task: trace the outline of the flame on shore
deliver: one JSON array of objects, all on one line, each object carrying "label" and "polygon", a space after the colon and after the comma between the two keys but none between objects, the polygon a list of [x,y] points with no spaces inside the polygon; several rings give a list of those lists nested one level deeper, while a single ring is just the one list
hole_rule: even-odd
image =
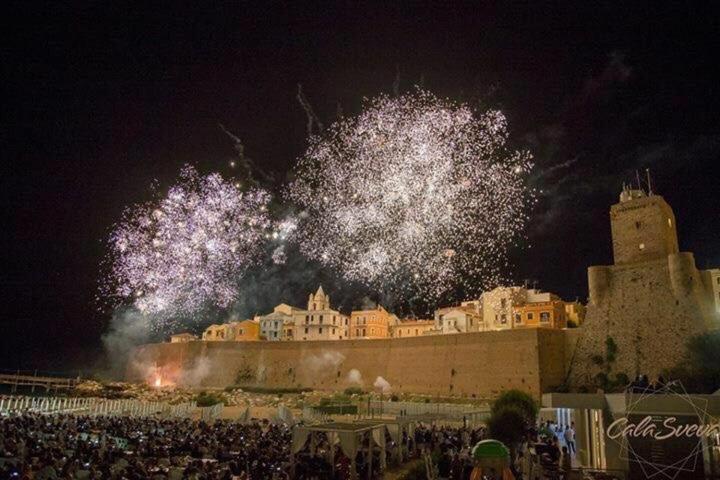
[{"label": "flame on shore", "polygon": [[162,380],[160,376],[157,376],[154,382],[154,386],[157,388],[160,388],[162,385]]}]

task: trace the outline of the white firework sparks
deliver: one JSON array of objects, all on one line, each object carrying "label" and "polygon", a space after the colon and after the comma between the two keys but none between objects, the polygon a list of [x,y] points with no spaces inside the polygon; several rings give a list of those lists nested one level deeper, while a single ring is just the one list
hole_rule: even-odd
[{"label": "white firework sparks", "polygon": [[332,126],[327,135],[311,139],[310,146],[296,167],[296,178],[287,189],[287,196],[304,210],[296,235],[304,253],[342,272],[348,279],[400,292],[409,288],[435,299],[457,286],[462,286],[469,295],[503,281],[508,247],[517,241],[528,219],[527,213],[534,200],[534,193],[527,187],[525,179],[532,166],[530,153],[507,148],[507,120],[500,111],[490,110],[476,117],[469,107],[441,100],[428,92],[418,91],[396,98],[383,96],[371,101],[359,117],[341,120]]},{"label": "white firework sparks", "polygon": [[203,177],[191,165],[182,169],[179,182],[169,190],[167,196],[159,201],[141,205],[127,211],[124,218],[110,236],[111,275],[105,287],[109,294],[124,301],[130,299],[141,312],[166,319],[173,315],[192,314],[207,306],[227,307],[238,295],[238,282],[248,267],[254,265],[262,257],[265,236],[272,224],[268,213],[269,193],[257,189],[244,192],[231,182],[225,181],[217,172]]}]

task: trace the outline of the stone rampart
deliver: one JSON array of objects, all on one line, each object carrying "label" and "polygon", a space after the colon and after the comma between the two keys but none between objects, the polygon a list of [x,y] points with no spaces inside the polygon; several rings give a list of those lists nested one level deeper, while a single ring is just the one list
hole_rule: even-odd
[{"label": "stone rampart", "polygon": [[272,342],[202,342],[149,344],[138,348],[128,369],[128,379],[152,381],[153,372],[159,372],[166,380],[181,383],[196,380],[200,386],[222,387],[236,383],[268,387],[306,387],[324,390],[341,390],[354,385],[355,369],[361,375],[364,389],[370,390],[378,376],[389,382],[394,392],[400,392],[489,398],[506,389],[517,388],[528,392],[537,397],[564,382],[567,364],[566,351],[572,347],[565,331],[540,328],[389,339],[364,340]]}]

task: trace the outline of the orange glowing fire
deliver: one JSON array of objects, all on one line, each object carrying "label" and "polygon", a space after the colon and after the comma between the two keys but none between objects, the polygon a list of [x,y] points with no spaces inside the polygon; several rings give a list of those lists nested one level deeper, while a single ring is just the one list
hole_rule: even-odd
[{"label": "orange glowing fire", "polygon": [[157,376],[154,383],[154,386],[158,388],[162,386],[162,381],[160,376]]}]

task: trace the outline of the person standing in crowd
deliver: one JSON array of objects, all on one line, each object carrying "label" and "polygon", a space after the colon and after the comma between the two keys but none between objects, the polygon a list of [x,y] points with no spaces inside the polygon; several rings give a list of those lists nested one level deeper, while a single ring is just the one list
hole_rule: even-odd
[{"label": "person standing in crowd", "polygon": [[573,455],[576,453],[575,440],[574,421],[571,426],[566,426],[564,433],[564,437],[565,443],[568,449],[570,454]]}]

